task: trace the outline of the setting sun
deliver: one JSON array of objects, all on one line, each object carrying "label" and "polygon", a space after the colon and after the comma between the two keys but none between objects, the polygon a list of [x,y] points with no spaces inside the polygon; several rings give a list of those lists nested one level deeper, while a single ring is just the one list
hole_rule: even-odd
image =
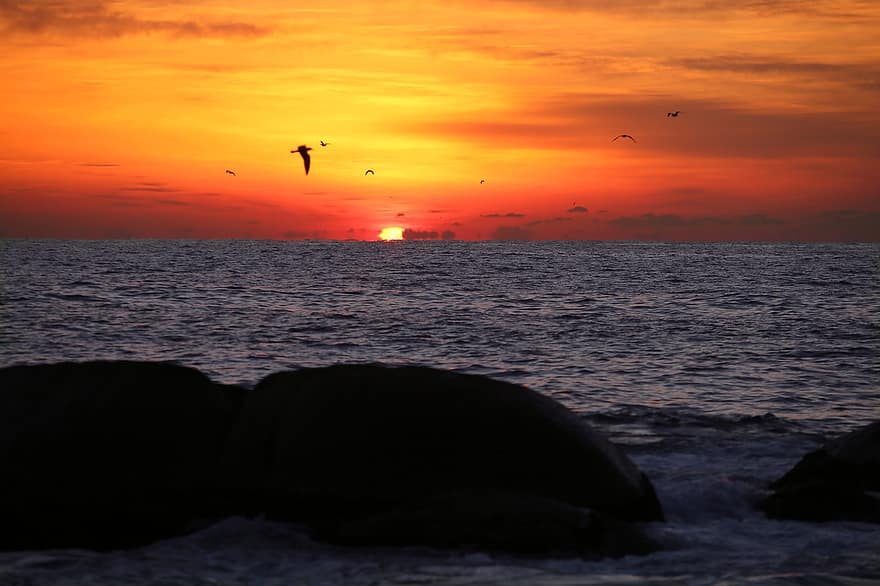
[{"label": "setting sun", "polygon": [[379,239],[384,241],[397,240],[403,240],[403,234],[404,228],[397,226],[383,228],[378,235]]}]

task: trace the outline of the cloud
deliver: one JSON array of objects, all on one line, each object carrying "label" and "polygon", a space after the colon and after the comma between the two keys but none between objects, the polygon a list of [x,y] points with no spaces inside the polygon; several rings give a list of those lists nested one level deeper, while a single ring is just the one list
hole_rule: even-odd
[{"label": "cloud", "polygon": [[828,210],[809,216],[806,220],[810,228],[818,231],[830,240],[841,241],[870,241],[875,242],[880,241],[880,211],[871,211],[844,209],[842,210]]},{"label": "cloud", "polygon": [[774,56],[747,54],[724,54],[712,56],[691,57],[667,60],[664,64],[689,70],[719,74],[727,73],[753,76],[798,78],[809,84],[820,82],[831,82],[839,85],[856,86],[867,91],[876,91],[876,81],[880,75],[880,67],[875,64],[844,62],[800,61],[795,58],[785,59]]},{"label": "cloud", "polygon": [[251,38],[265,35],[269,32],[266,28],[245,22],[231,21],[158,20],[144,19],[124,10],[114,3],[106,0],[0,0],[0,30],[9,33],[31,34],[40,33],[55,33],[102,38],[110,38],[133,34],[162,33],[179,37],[230,37]]},{"label": "cloud", "polygon": [[162,205],[183,206],[187,206],[191,204],[188,202],[178,200],[160,199],[154,199],[155,203]]},{"label": "cloud", "polygon": [[169,186],[162,182],[141,181],[133,185],[121,187],[121,190],[131,192],[145,192],[168,193],[176,193],[182,190]]},{"label": "cloud", "polygon": [[727,219],[715,217],[698,217],[688,218],[672,214],[668,214],[656,215],[652,213],[648,213],[637,216],[629,216],[621,217],[611,220],[610,223],[623,228],[637,228],[641,229],[648,228],[654,229],[676,227],[687,227],[713,225],[721,225],[731,223]]},{"label": "cloud", "polygon": [[402,235],[404,240],[436,240],[439,236],[438,231],[420,231],[408,228],[403,231]]},{"label": "cloud", "polygon": [[83,163],[78,163],[77,166],[86,167],[106,168],[113,167],[119,167],[120,165],[115,163],[93,162],[87,162]]},{"label": "cloud", "polygon": [[[325,233],[322,231],[307,231],[289,230],[282,233],[282,236],[287,239],[297,240],[312,239],[320,239],[324,237]],[[351,228],[347,231],[352,234],[355,230]]]},{"label": "cloud", "polygon": [[481,217],[488,218],[521,218],[525,217],[525,214],[517,213],[513,212],[509,212],[504,214],[497,213],[485,214],[481,214]]},{"label": "cloud", "polygon": [[[632,96],[598,95],[578,92],[558,94],[537,99],[509,116],[533,120],[528,125],[508,123],[503,117],[491,122],[484,114],[414,124],[412,130],[456,140],[466,135],[470,140],[493,148],[566,149],[577,149],[597,151],[615,148],[610,139],[631,127],[638,144],[629,146],[641,154],[656,154],[666,157],[672,154],[716,158],[785,158],[801,156],[850,156],[863,158],[880,156],[880,126],[875,113],[866,111],[806,111],[767,108],[758,109],[719,100],[689,98],[671,95],[646,95]],[[682,112],[679,118],[671,119],[664,115],[671,107]]]},{"label": "cloud", "polygon": [[[838,19],[870,18],[873,13],[871,0],[859,0],[849,3],[847,10],[842,10],[839,3],[832,0],[816,0],[808,3],[801,0],[654,0],[650,2],[643,0],[500,0],[504,4],[530,4],[542,8],[563,11],[583,11],[631,14],[644,18],[649,18],[653,15],[673,14],[678,18],[714,14],[744,12],[766,16],[773,15],[800,14],[808,16],[821,16]],[[493,4],[499,0],[491,0]]]},{"label": "cloud", "polygon": [[581,206],[576,206],[567,210],[567,213],[587,213],[588,211],[589,210],[585,207]]},{"label": "cloud", "polygon": [[738,218],[738,223],[745,226],[775,226],[785,224],[784,220],[762,214],[751,214]]},{"label": "cloud", "polygon": [[507,226],[500,226],[491,233],[490,239],[495,240],[507,240],[520,241],[529,240],[531,237],[531,233],[527,230],[521,227]]},{"label": "cloud", "polygon": [[552,218],[531,221],[526,224],[528,226],[535,226],[545,224],[556,224],[564,222],[570,222],[574,220],[572,218],[564,217],[556,217]]},{"label": "cloud", "polygon": [[455,238],[455,233],[452,231],[448,230],[444,230],[441,234],[441,239],[444,240],[454,240]]}]

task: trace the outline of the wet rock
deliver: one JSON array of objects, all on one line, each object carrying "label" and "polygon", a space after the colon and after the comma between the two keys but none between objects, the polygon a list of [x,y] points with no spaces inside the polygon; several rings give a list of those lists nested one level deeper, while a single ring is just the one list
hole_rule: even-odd
[{"label": "wet rock", "polygon": [[630,554],[646,554],[658,549],[639,524],[615,519],[588,509],[579,508],[557,500],[500,491],[464,492],[443,494],[365,517],[315,525],[314,536],[319,539],[345,545],[380,545],[403,546],[419,545],[480,551],[495,551],[527,556],[619,557]]},{"label": "wet rock", "polygon": [[172,364],[117,361],[16,366],[0,369],[0,469],[4,470],[0,490],[0,549],[57,547],[116,548],[144,543],[190,530],[205,519],[224,514],[227,505],[216,498],[215,484],[224,443],[241,401],[242,389],[215,384],[197,370]]},{"label": "wet rock", "polygon": [[784,476],[772,483],[770,487],[774,492],[759,505],[769,518],[811,521],[825,521],[844,520],[880,523],[880,420],[829,442],[820,449],[806,455]]},{"label": "wet rock", "polygon": [[[554,502],[560,507],[587,508],[605,518],[629,521],[662,520],[663,514],[651,483],[621,451],[558,402],[525,388],[483,377],[419,367],[394,368],[375,365],[347,365],[272,374],[261,381],[248,397],[229,444],[228,471],[240,497],[252,512],[265,512],[272,518],[307,522],[316,527],[349,527],[346,534],[363,536],[369,526],[388,526],[389,519],[431,516],[424,503],[442,497],[476,491],[503,491],[521,501]],[[437,508],[435,524],[443,525],[441,541],[468,540],[470,522],[445,516],[453,505]],[[541,522],[539,513],[520,525]],[[386,519],[373,525],[363,519]]]}]

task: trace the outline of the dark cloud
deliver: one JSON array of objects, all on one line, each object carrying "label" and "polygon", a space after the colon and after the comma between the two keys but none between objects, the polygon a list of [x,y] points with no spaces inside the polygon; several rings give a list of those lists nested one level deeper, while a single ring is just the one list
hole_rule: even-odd
[{"label": "dark cloud", "polygon": [[495,240],[509,240],[520,241],[529,240],[531,237],[531,233],[527,230],[521,227],[507,226],[500,226],[491,233],[490,239]]},{"label": "dark cloud", "polygon": [[403,231],[402,235],[404,240],[436,240],[439,236],[438,231],[420,231],[408,228]]},{"label": "dark cloud", "polygon": [[517,213],[513,212],[509,212],[504,214],[497,213],[487,214],[482,214],[481,217],[488,218],[521,218],[525,217],[525,214]]},{"label": "dark cloud", "polygon": [[187,37],[258,37],[268,33],[268,29],[245,22],[198,22],[191,20],[152,20],[139,18],[133,14],[125,11],[116,4],[105,0],[0,0],[0,30],[9,33],[55,33],[104,38],[118,37],[131,34],[165,33],[172,36]]},{"label": "dark cloud", "polygon": [[491,0],[492,3],[521,4],[530,4],[543,8],[564,11],[584,11],[629,14],[648,19],[653,15],[674,15],[679,18],[690,16],[703,16],[714,13],[727,13],[744,12],[765,16],[791,14],[798,14],[848,20],[873,17],[871,0],[860,0],[850,3],[849,10],[841,10],[840,3],[833,0],[818,0],[811,2],[804,2],[800,0],[596,0]]},{"label": "dark cloud", "polygon": [[441,234],[441,239],[444,240],[454,240],[455,238],[455,233],[452,231],[448,230],[444,230]]},{"label": "dark cloud", "polygon": [[832,63],[817,61],[804,61],[760,55],[740,54],[719,55],[695,57],[667,60],[666,65],[695,71],[752,76],[772,76],[802,79],[804,83],[828,82],[858,87],[864,90],[873,92],[877,90],[876,81],[880,76],[880,67],[875,63]]},{"label": "dark cloud", "polygon": [[740,73],[773,73],[796,74],[812,74],[823,73],[841,70],[841,65],[820,62],[802,62],[776,59],[745,55],[718,55],[692,58],[675,59],[667,61],[667,64],[688,69],[707,71],[728,71]]},{"label": "dark cloud", "polygon": [[[880,126],[876,112],[757,110],[715,100],[704,100],[668,95],[614,96],[571,93],[543,98],[516,113],[517,117],[533,120],[529,125],[487,121],[485,117],[420,123],[415,128],[418,132],[448,136],[454,139],[467,135],[471,141],[495,147],[557,150],[561,148],[601,150],[612,148],[611,138],[632,128],[638,144],[628,146],[643,154],[681,154],[700,157],[761,158],[784,158],[800,156],[833,156],[880,157]],[[682,111],[680,118],[670,119],[664,115],[671,108]]]},{"label": "dark cloud", "polygon": [[159,199],[155,199],[154,202],[161,205],[182,206],[187,206],[191,204],[188,202],[177,200]]},{"label": "dark cloud", "polygon": [[581,206],[576,206],[567,210],[567,213],[587,213],[588,211],[589,210],[585,207]]},{"label": "dark cloud", "polygon": [[121,165],[114,163],[92,162],[88,162],[84,163],[80,163],[76,166],[87,167],[105,168],[114,167],[118,167]]},{"label": "dark cloud", "polygon": [[652,229],[665,228],[672,228],[730,224],[730,220],[724,218],[714,217],[697,217],[689,218],[671,214],[666,214],[656,215],[652,213],[648,213],[637,216],[620,217],[609,221],[610,223],[622,228]]},{"label": "dark cloud", "polygon": [[572,218],[564,217],[556,217],[552,218],[538,220],[535,220],[527,223],[526,226],[535,226],[545,224],[556,224],[564,222],[570,222],[574,220]]},{"label": "dark cloud", "polygon": [[[314,239],[322,239],[324,234],[322,231],[308,231],[288,230],[283,233],[282,236],[287,239],[297,240]],[[347,233],[353,233],[355,229],[350,228]]]},{"label": "dark cloud", "polygon": [[143,184],[139,185],[121,187],[122,191],[139,192],[173,193],[180,192],[180,190],[166,185],[146,185]]},{"label": "dark cloud", "polygon": [[868,241],[875,242],[880,241],[880,211],[870,211],[846,209],[842,210],[829,210],[815,214],[807,218],[807,223],[811,229],[823,234],[825,239],[839,241]]}]

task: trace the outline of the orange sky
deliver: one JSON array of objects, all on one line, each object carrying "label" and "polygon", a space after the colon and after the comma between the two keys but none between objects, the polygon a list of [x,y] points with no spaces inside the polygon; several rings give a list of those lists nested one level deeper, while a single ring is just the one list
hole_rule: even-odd
[{"label": "orange sky", "polygon": [[[383,226],[402,226],[408,237],[474,239],[880,240],[880,2],[864,1],[731,0],[721,1],[551,0],[328,1],[248,0],[0,0],[0,236],[83,238],[375,238]],[[312,170],[306,177],[299,155],[288,152],[302,143],[312,147]],[[611,140],[622,132],[637,140]]]}]

